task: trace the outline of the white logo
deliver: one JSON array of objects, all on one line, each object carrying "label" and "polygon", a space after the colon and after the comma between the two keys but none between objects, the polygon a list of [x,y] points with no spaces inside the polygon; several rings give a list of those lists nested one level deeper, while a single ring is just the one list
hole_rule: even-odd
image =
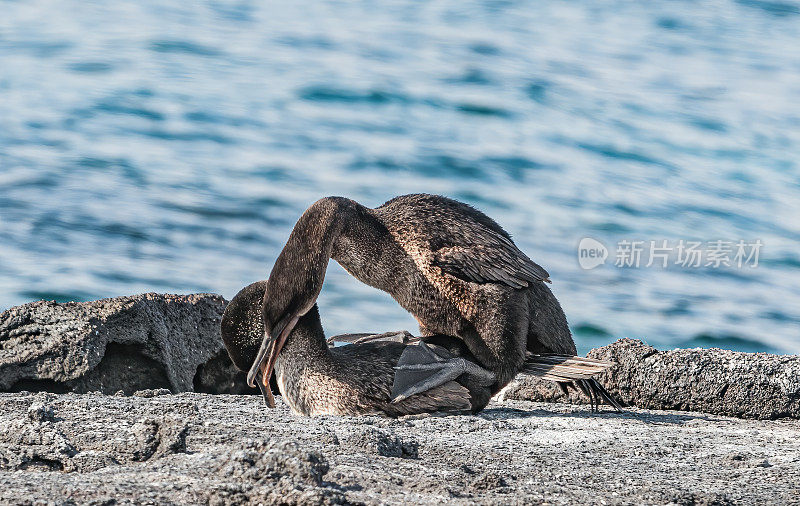
[{"label": "white logo", "polygon": [[585,270],[590,270],[604,263],[608,256],[608,250],[602,243],[595,239],[587,237],[580,240],[578,247],[578,262],[581,268]]}]

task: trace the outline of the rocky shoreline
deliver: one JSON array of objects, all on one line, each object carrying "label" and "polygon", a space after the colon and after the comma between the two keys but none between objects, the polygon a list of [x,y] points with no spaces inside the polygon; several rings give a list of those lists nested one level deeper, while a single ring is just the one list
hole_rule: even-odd
[{"label": "rocky shoreline", "polygon": [[656,350],[639,341],[624,339],[589,353],[616,363],[598,379],[631,408],[624,412],[592,414],[579,395],[566,396],[551,383],[520,376],[478,416],[429,416],[395,420],[376,417],[295,417],[280,400],[278,409],[268,410],[243,382],[243,375],[234,370],[220,341],[219,323],[226,301],[214,294],[178,295],[147,294],[82,303],[34,302],[0,313],[0,393],[0,504],[162,504],[260,504],[544,503],[553,504],[800,504],[800,357],[712,350]]},{"label": "rocky shoreline", "polygon": [[[171,295],[150,293],[81,303],[36,302],[12,308],[0,314],[0,392],[41,391],[56,393],[132,393],[137,390],[165,388],[173,393],[188,392],[243,394],[254,392],[245,385],[244,375],[235,370],[223,346],[218,326],[227,301],[215,294]],[[715,349],[659,351],[637,340],[622,339],[607,346],[592,350],[588,356],[614,362],[614,366],[597,378],[605,387],[628,405],[649,409],[698,411],[712,414],[759,419],[800,418],[800,356],[737,352]],[[566,397],[554,383],[521,376],[503,391],[501,398],[538,401],[585,403],[586,399],[574,391]]]},{"label": "rocky shoreline", "polygon": [[1,504],[12,504],[464,504],[800,504],[800,422],[790,419],[773,421],[747,420],[694,413],[632,409],[624,413],[591,414],[586,406],[506,400],[493,403],[477,416],[439,416],[392,419],[376,417],[296,417],[278,398],[278,409],[267,411],[259,397],[146,391],[131,395],[20,393],[0,394],[0,462]]}]

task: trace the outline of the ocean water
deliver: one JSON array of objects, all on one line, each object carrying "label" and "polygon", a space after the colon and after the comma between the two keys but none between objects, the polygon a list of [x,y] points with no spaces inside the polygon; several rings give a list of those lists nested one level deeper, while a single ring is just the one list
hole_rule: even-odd
[{"label": "ocean water", "polygon": [[[338,2],[176,1],[0,0],[0,310],[37,299],[84,300],[143,292],[216,292],[230,298],[244,285],[266,277],[294,222],[308,205],[324,195],[343,195],[373,207],[396,195],[415,192],[439,193],[473,204],[500,222],[529,256],[548,269],[582,352],[621,337],[638,337],[657,347],[721,347],[749,351],[800,353],[800,5],[795,1],[534,2],[530,1]],[[385,294],[359,284],[332,261],[319,303],[327,333],[416,329],[414,321]],[[619,244],[623,241],[761,241],[758,266],[614,266]],[[588,236],[609,247],[607,263],[587,271],[579,267],[577,245]]]}]

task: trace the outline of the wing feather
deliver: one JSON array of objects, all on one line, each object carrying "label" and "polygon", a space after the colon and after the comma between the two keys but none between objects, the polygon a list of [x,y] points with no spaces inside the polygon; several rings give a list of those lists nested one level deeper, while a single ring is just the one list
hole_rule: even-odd
[{"label": "wing feather", "polygon": [[518,248],[504,229],[487,215],[467,204],[437,195],[414,194],[396,197],[375,210],[383,221],[391,224],[392,230],[404,241],[417,242],[420,249],[432,252],[431,262],[445,272],[458,278],[475,283],[500,283],[517,289],[526,287],[535,282],[549,281],[549,275],[546,270],[534,262]]},{"label": "wing feather", "polygon": [[533,282],[549,282],[549,275],[546,270],[534,262],[510,241],[488,229],[478,230],[480,241],[474,239],[476,234],[472,234],[460,244],[442,247],[434,252],[433,264],[455,277],[477,283],[502,283],[517,289],[524,288]]}]

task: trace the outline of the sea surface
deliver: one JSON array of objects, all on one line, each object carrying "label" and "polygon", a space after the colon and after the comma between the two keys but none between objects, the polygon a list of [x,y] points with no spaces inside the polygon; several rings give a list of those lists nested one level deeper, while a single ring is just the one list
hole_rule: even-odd
[{"label": "sea surface", "polygon": [[[137,0],[108,2],[80,0],[0,0],[0,310],[37,299],[84,300],[145,292],[217,292],[230,299],[242,286],[267,276],[295,221],[312,202],[323,196],[342,195],[374,207],[396,195],[415,192],[440,193],[475,205],[502,224],[526,253],[548,270],[582,352],[622,337],[640,338],[659,348],[712,347],[800,354],[800,4],[795,1],[468,1],[301,2]],[[415,322],[388,295],[357,283],[332,261],[319,302],[327,333],[416,329]],[[758,266],[689,266],[657,261],[648,268],[646,250],[640,266],[615,266],[620,241],[640,241],[760,243]],[[609,248],[606,263],[586,271],[579,266],[577,246],[587,236]]]}]

